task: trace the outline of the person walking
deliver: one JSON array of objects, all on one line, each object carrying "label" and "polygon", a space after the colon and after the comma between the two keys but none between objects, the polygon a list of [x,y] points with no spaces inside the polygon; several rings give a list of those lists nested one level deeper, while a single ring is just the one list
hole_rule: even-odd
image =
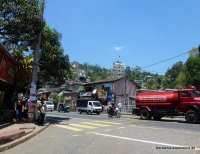
[{"label": "person walking", "polygon": [[15,104],[16,120],[16,123],[18,123],[22,121],[22,117],[23,107],[23,97],[19,97],[21,98],[17,100]]},{"label": "person walking", "polygon": [[37,106],[38,108],[38,110],[40,114],[40,116],[38,120],[38,125],[43,125],[44,123],[45,115],[46,103],[45,105],[44,100],[42,97],[41,102],[39,102]]},{"label": "person walking", "polygon": [[118,104],[119,110],[121,113],[122,109],[122,103],[120,102]]}]

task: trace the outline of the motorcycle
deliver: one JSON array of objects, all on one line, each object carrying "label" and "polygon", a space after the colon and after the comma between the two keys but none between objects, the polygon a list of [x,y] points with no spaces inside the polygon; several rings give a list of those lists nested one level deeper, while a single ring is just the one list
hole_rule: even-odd
[{"label": "motorcycle", "polygon": [[121,116],[121,112],[120,114],[119,108],[115,107],[117,108],[112,109],[112,107],[109,107],[107,110],[108,117],[110,117],[110,118],[114,116],[117,116],[115,117],[120,118]]}]

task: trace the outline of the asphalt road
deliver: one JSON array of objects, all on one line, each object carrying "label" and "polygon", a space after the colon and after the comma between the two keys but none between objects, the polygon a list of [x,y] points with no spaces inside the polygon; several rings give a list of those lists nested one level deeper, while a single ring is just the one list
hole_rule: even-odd
[{"label": "asphalt road", "polygon": [[120,118],[108,118],[106,114],[96,115],[92,115],[73,113],[61,113],[53,112],[47,114],[46,120],[51,122],[51,125],[44,131],[30,140],[4,152],[6,154],[30,154],[34,153],[43,154],[58,154],[56,153],[65,154],[123,154],[147,154],[145,153],[154,154],[158,154],[162,153],[167,154],[172,153],[200,153],[200,124],[186,124],[184,118],[178,118],[172,119],[166,118],[160,121],[147,120],[149,121],[142,120],[138,117],[131,115],[124,115]]}]

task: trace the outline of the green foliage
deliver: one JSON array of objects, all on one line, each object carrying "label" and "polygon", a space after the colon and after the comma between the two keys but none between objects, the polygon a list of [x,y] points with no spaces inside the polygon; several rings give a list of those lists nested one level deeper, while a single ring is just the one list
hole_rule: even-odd
[{"label": "green foliage", "polygon": [[[8,48],[13,52],[15,58],[19,65],[18,68],[19,70],[17,80],[21,86],[28,82],[22,75],[21,77],[21,72],[28,72],[30,76],[30,67],[25,67],[23,61],[26,61],[26,58],[32,58],[27,55],[32,53],[28,48],[35,49],[35,45],[39,34],[42,30],[41,55],[39,62],[40,72],[38,76],[40,81],[44,82],[49,81],[54,81],[59,83],[63,83],[65,78],[69,78],[67,77],[70,76],[70,66],[69,59],[68,55],[65,55],[61,46],[61,35],[54,29],[49,28],[41,18],[40,14],[39,1],[37,0],[0,0],[0,41]],[[24,52],[27,52],[28,54],[24,56]]]},{"label": "green foliage", "polygon": [[44,23],[41,19],[39,13],[39,7],[38,0],[1,0],[0,3],[0,40],[5,44],[9,44],[18,45],[23,42],[27,41],[32,45],[34,44],[36,40],[39,33],[43,27]]},{"label": "green foliage", "polygon": [[100,67],[99,65],[92,65],[85,63],[82,66],[80,63],[79,69],[84,70],[87,78],[88,78],[92,81],[95,81],[107,79],[110,77],[110,71],[108,69]]},{"label": "green foliage", "polygon": [[66,78],[70,75],[70,68],[71,66],[69,62],[69,58],[68,55],[64,55],[63,49],[61,46],[61,35],[54,29],[48,28],[50,27],[46,25],[43,31],[42,38],[42,42],[41,46],[42,50],[39,62],[40,64],[40,70],[39,77],[40,81],[44,82],[44,83],[48,81],[52,81],[60,83],[63,83]]},{"label": "green foliage", "polygon": [[58,104],[59,100],[59,96],[58,95],[54,95],[53,98],[53,102],[54,104]]},{"label": "green foliage", "polygon": [[169,84],[169,88],[174,88],[178,85],[176,85],[176,80],[179,75],[179,74],[181,71],[184,65],[183,63],[179,61],[180,62],[175,63],[170,70],[169,68],[165,74],[165,76],[169,79],[170,83]]},{"label": "green foliage", "polygon": [[187,78],[189,79],[188,83],[191,85],[192,85],[196,86],[199,91],[200,87],[200,56],[193,58],[194,57],[190,57],[187,61],[186,64],[186,68],[188,75],[187,73]]}]

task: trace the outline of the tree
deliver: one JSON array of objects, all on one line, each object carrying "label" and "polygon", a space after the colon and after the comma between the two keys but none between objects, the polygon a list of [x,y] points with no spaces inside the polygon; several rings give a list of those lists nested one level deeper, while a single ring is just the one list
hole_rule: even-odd
[{"label": "tree", "polygon": [[31,80],[32,65],[33,61],[33,60],[31,56],[25,56],[23,50],[23,48],[18,48],[18,50],[14,50],[12,54],[14,58],[17,63],[17,76],[15,77],[16,81],[17,81],[16,86],[18,89],[18,91],[22,91],[25,92],[26,88],[24,87],[28,87]]},{"label": "tree", "polygon": [[39,59],[40,67],[39,78],[42,82],[53,81],[60,83],[63,83],[65,79],[69,77],[71,72],[70,69],[71,66],[69,62],[69,58],[68,55],[64,55],[64,52],[60,42],[61,42],[61,34],[58,33],[55,29],[51,29],[48,25],[45,25],[42,36],[41,50],[40,61]]},{"label": "tree", "polygon": [[181,71],[183,66],[184,66],[182,62],[180,61],[176,63],[175,63],[170,70],[169,68],[165,74],[165,78],[166,76],[169,80],[170,81],[169,86],[171,88],[175,88],[176,86],[176,85],[175,81]]},{"label": "tree", "polygon": [[30,46],[34,46],[37,37],[44,25],[44,21],[42,23],[39,15],[39,7],[38,0],[12,0],[14,1],[8,0],[1,0],[0,3],[0,40],[4,43],[2,44],[7,44],[17,46],[25,42],[29,42]]},{"label": "tree", "polygon": [[200,56],[198,56],[194,58],[192,57],[191,57],[187,60],[185,66],[186,64],[187,75],[187,79],[189,79],[188,83],[197,87],[198,91],[200,88],[200,77],[199,79],[200,75]]},{"label": "tree", "polygon": [[131,74],[132,72],[130,67],[128,65],[125,70],[126,77],[127,75],[130,79],[131,78]]},{"label": "tree", "polygon": [[21,73],[26,71],[30,72],[30,67],[24,67],[24,62],[27,58],[31,59],[32,50],[30,49],[35,49],[35,47],[38,35],[42,29],[41,57],[39,62],[40,72],[40,76],[41,81],[50,81],[63,82],[65,78],[69,76],[70,72],[70,68],[69,57],[65,55],[60,43],[61,39],[61,35],[55,30],[50,28],[46,25],[44,21],[41,21],[39,10],[39,0],[0,0],[0,40],[13,54],[15,58],[19,65],[17,77],[18,85],[27,85],[23,82],[28,82],[22,77],[20,77]]}]

